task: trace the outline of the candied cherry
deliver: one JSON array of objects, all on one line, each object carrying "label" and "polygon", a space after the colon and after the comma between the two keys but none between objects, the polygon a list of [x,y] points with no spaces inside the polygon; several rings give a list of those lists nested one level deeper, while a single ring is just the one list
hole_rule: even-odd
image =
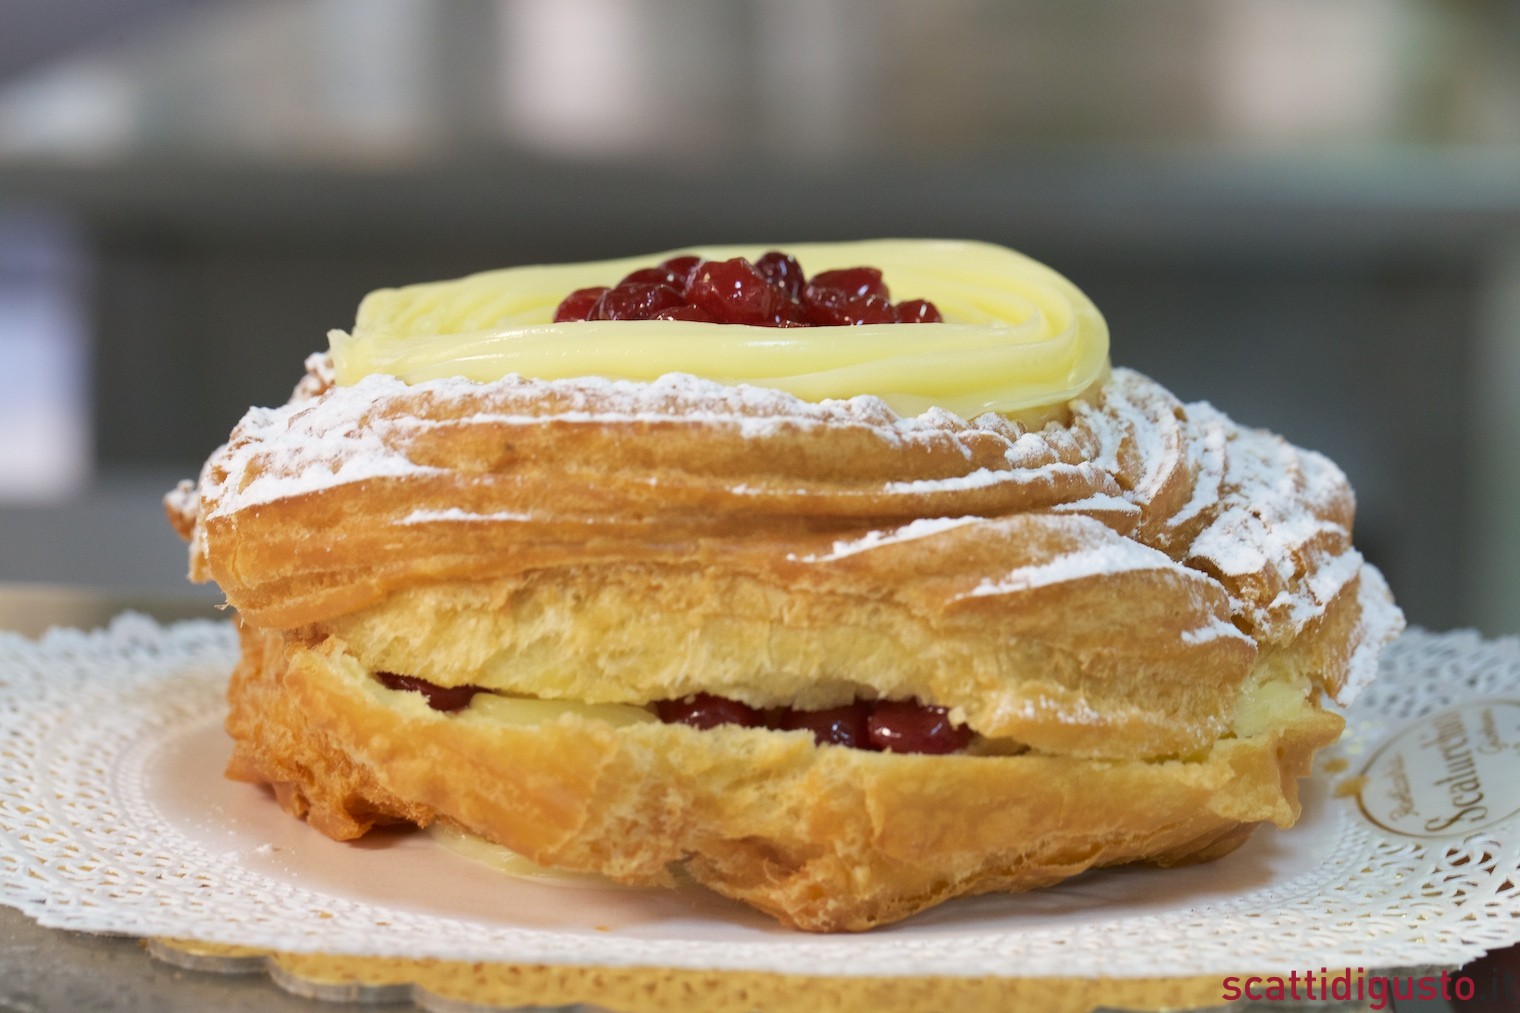
[{"label": "candied cherry", "polygon": [[895,322],[892,305],[886,298],[875,295],[852,295],[840,289],[819,286],[810,282],[804,291],[803,301],[809,321],[817,326],[831,326],[888,323]]},{"label": "candied cherry", "polygon": [[586,320],[601,296],[609,290],[605,285],[578,289],[572,292],[561,301],[553,317],[554,322],[579,321]]},{"label": "candied cherry", "polygon": [[794,255],[772,249],[752,263],[744,257],[712,262],[691,254],[674,255],[655,266],[633,270],[614,287],[580,288],[566,297],[555,312],[554,321],[654,319],[783,327],[942,322],[943,318],[933,303],[918,298],[894,304],[879,269],[865,266],[823,271],[809,280]]},{"label": "candied cherry", "polygon": [[858,702],[842,706],[812,711],[787,709],[781,713],[774,726],[783,730],[807,729],[813,732],[815,740],[819,745],[828,744],[840,745],[852,748],[869,748],[869,744],[866,711]]},{"label": "candied cherry", "polygon": [[934,303],[921,299],[912,299],[898,303],[894,309],[895,320],[899,323],[938,323],[943,322],[943,318]]},{"label": "candied cherry", "polygon": [[820,272],[811,279],[810,284],[820,289],[837,289],[851,296],[878,296],[884,299],[890,299],[890,293],[883,281],[881,270],[870,267],[854,267]]},{"label": "candied cherry", "polygon": [[951,723],[946,708],[921,704],[916,701],[878,701],[873,707],[867,722],[869,742],[878,750],[902,753],[941,754],[956,752],[968,744],[973,734],[968,727]]},{"label": "candied cherry", "polygon": [[687,697],[656,702],[656,712],[663,723],[683,723],[699,729],[708,729],[726,724],[732,724],[744,727],[760,727],[763,723],[761,712],[739,701],[707,693],[699,693]]},{"label": "candied cherry", "polygon": [[681,288],[684,293],[693,269],[701,262],[702,258],[695,255],[685,254],[669,258],[657,265],[681,280]]},{"label": "candied cherry", "polygon": [[654,706],[659,719],[666,723],[685,723],[703,730],[725,724],[781,730],[811,730],[817,745],[840,745],[867,751],[888,751],[902,753],[943,754],[964,750],[974,735],[969,728],[951,723],[946,708],[922,704],[915,700],[874,702],[862,700],[838,707],[816,710],[785,708],[756,709],[735,700],[704,692],[678,699],[660,701]]},{"label": "candied cherry", "polygon": [[615,287],[621,287],[632,284],[644,284],[665,285],[675,290],[678,295],[684,293],[686,278],[685,273],[677,273],[662,266],[637,269],[626,276]]},{"label": "candied cherry", "polygon": [[690,305],[681,305],[657,311],[651,319],[688,321],[695,322],[714,322],[711,316],[698,307]]},{"label": "candied cherry", "polygon": [[683,302],[681,294],[669,285],[625,281],[602,295],[587,318],[593,320],[633,320],[650,319],[658,312],[680,306]]},{"label": "candied cherry", "polygon": [[445,712],[457,711],[466,708],[476,694],[485,691],[481,686],[469,685],[447,687],[432,683],[417,677],[382,671],[375,674],[376,679],[390,690],[420,692],[432,709]]},{"label": "candied cherry", "polygon": [[811,326],[807,308],[798,301],[788,299],[783,301],[773,317],[774,324],[779,327]]},{"label": "candied cherry", "polygon": [[776,290],[750,262],[742,257],[719,261],[704,261],[693,269],[686,295],[688,302],[707,312],[719,323],[758,324],[773,324],[780,299]]},{"label": "candied cherry", "polygon": [[761,256],[755,263],[756,270],[789,299],[795,301],[799,299],[806,278],[796,257],[777,251],[769,251]]}]

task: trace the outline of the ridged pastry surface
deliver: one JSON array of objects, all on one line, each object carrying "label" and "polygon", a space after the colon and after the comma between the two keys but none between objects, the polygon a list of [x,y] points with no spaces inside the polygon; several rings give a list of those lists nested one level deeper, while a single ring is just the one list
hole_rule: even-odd
[{"label": "ridged pastry surface", "polygon": [[[959,615],[1040,616],[1015,602],[1117,582],[1152,581],[1191,605],[1161,638],[1179,655],[1212,643],[1238,644],[1248,652],[1289,643],[1375,577],[1349,542],[1354,500],[1342,473],[1328,460],[1264,432],[1238,427],[1208,405],[1185,405],[1140,374],[1117,369],[1095,399],[1072,404],[1070,422],[1027,433],[992,413],[968,422],[942,411],[904,419],[870,397],[813,404],[772,390],[726,386],[677,374],[652,383],[579,380],[433,381],[412,385],[379,375],[249,414],[208,462],[187,515],[194,572],[215,579],[249,623],[289,629],[353,616],[402,591],[639,565],[763,576],[790,588],[846,586],[854,577],[945,621]],[[1347,696],[1372,673],[1371,652],[1356,653],[1395,621],[1392,605],[1366,617],[1367,629],[1320,678],[1333,693]],[[1111,620],[1144,601],[1110,597]]]}]

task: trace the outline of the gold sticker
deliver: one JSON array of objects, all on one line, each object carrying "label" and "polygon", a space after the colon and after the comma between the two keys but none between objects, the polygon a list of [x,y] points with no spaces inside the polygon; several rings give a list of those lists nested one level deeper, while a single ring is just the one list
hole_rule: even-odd
[{"label": "gold sticker", "polygon": [[1362,772],[1363,783],[1358,795],[1361,811],[1373,824],[1399,835],[1420,838],[1460,837],[1497,825],[1520,813],[1520,702],[1507,700],[1479,700],[1427,717],[1396,735],[1378,749]]}]

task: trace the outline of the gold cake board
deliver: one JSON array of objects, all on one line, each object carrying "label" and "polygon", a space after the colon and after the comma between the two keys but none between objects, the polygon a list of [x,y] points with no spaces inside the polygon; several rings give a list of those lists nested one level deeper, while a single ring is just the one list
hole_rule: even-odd
[{"label": "gold cake board", "polygon": [[1134,979],[961,977],[827,977],[757,972],[657,968],[461,962],[444,960],[287,953],[162,937],[146,942],[153,957],[182,968],[225,973],[267,973],[281,987],[296,994],[328,1001],[373,1004],[413,1001],[424,1009],[439,1011],[550,1009],[581,1005],[624,1013],[927,1013],[955,1009],[1039,1010],[1043,1013],[1089,1013],[1101,1009],[1156,1013],[1221,1006],[1221,975]]}]

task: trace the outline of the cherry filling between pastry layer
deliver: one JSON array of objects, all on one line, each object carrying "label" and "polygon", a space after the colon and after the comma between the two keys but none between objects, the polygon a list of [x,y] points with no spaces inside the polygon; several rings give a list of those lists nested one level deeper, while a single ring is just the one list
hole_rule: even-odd
[{"label": "cherry filling between pastry layer", "polygon": [[[838,707],[811,711],[788,708],[756,709],[733,699],[701,693],[678,699],[658,701],[652,707],[662,723],[683,723],[703,730],[730,723],[741,727],[813,731],[815,742],[871,751],[929,754],[947,754],[964,750],[974,735],[968,727],[951,723],[946,708],[909,701],[858,701]],[[491,691],[476,685],[445,687],[417,677],[378,671],[374,678],[390,690],[420,692],[432,709],[448,713],[465,709],[476,694]]]},{"label": "cherry filling between pastry layer", "polygon": [[453,712],[466,708],[477,693],[488,691],[483,687],[469,685],[449,687],[438,685],[416,677],[387,672],[377,672],[374,677],[388,689],[400,691],[412,691],[421,693],[432,709],[444,712]]},{"label": "cherry filling between pastry layer", "polygon": [[961,751],[974,736],[968,727],[951,723],[946,708],[910,701],[857,701],[838,707],[812,711],[787,708],[756,709],[733,699],[701,693],[679,699],[656,702],[656,713],[664,723],[684,723],[703,730],[725,724],[785,730],[811,730],[819,744],[831,744],[872,751],[943,754]]},{"label": "cherry filling between pastry layer", "polygon": [[579,289],[567,295],[555,311],[554,322],[593,320],[676,320],[780,327],[943,322],[935,304],[918,298],[893,303],[879,269],[866,266],[823,271],[808,279],[794,256],[771,250],[754,262],[742,257],[715,261],[684,254],[632,272],[611,288],[602,286]]}]

